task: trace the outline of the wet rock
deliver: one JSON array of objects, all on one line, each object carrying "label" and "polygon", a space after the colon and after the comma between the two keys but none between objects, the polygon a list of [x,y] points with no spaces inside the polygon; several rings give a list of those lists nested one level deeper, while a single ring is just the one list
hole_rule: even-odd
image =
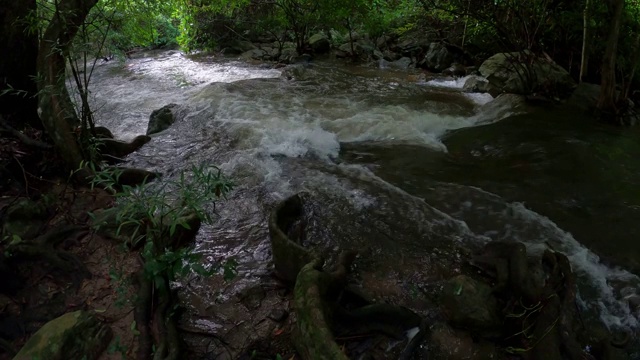
[{"label": "wet rock", "polygon": [[166,129],[170,126],[177,121],[182,120],[186,115],[186,108],[175,103],[171,103],[159,109],[155,110],[151,113],[146,134],[149,135],[157,133],[162,131]]},{"label": "wet rock", "polygon": [[105,138],[112,139],[115,137],[114,136],[111,131],[107,128],[102,126],[97,126],[95,127],[94,128],[94,133],[97,138]]},{"label": "wet rock", "polygon": [[102,139],[99,148],[100,153],[103,155],[107,155],[111,157],[120,158],[124,157],[129,154],[137,150],[145,144],[149,142],[152,139],[146,135],[139,135],[129,142],[119,140],[111,139]]},{"label": "wet rock", "polygon": [[463,86],[463,91],[468,92],[480,93],[484,93],[488,92],[489,88],[489,82],[484,78],[480,76],[473,75],[468,77]]},{"label": "wet rock", "polygon": [[252,288],[245,289],[241,295],[241,301],[249,310],[254,310],[260,307],[262,303],[266,296],[265,290],[261,286],[251,287]]},{"label": "wet rock", "polygon": [[367,57],[369,53],[369,51],[359,43],[354,41],[354,44],[346,43],[341,45],[336,53],[336,56],[344,58],[349,57],[363,59]]},{"label": "wet rock", "polygon": [[463,65],[456,63],[441,72],[445,75],[461,77],[466,75],[466,69]]},{"label": "wet rock", "polygon": [[372,54],[373,59],[376,60],[380,60],[384,59],[384,54],[379,50],[375,49]]},{"label": "wet rock", "polygon": [[445,45],[441,43],[434,42],[430,44],[426,54],[424,58],[419,65],[428,69],[432,71],[439,72],[444,70],[451,66],[454,61],[454,56]]},{"label": "wet rock", "polygon": [[454,329],[443,323],[437,323],[432,327],[428,343],[428,347],[430,350],[429,359],[440,360],[470,360],[501,359],[500,353],[495,345],[486,341],[475,342],[471,335],[463,331]]},{"label": "wet rock", "polygon": [[395,61],[401,58],[401,55],[397,53],[390,50],[386,50],[383,52],[383,56],[384,60],[392,62],[393,61]]},{"label": "wet rock", "polygon": [[497,301],[492,292],[492,288],[488,285],[464,275],[459,275],[446,282],[440,295],[440,303],[443,311],[453,326],[466,329],[480,336],[492,338],[500,335],[502,324],[500,313]]},{"label": "wet rock", "polygon": [[269,318],[277,322],[281,322],[285,320],[288,316],[289,314],[286,310],[282,309],[274,309],[269,313],[268,318]]},{"label": "wet rock", "polygon": [[584,83],[579,83],[571,95],[566,101],[566,105],[572,107],[576,108],[583,111],[590,111],[596,108],[597,103],[600,93],[601,89],[600,85],[596,84]]},{"label": "wet rock", "polygon": [[13,360],[25,360],[40,359],[55,360],[78,359],[97,359],[107,346],[112,336],[112,332],[110,328],[99,321],[90,313],[83,311],[76,311],[61,316],[47,323],[31,337]]},{"label": "wet rock", "polygon": [[294,63],[296,58],[298,57],[297,51],[296,51],[295,47],[284,47],[280,55],[279,60],[281,62],[287,64]]},{"label": "wet rock", "polygon": [[255,48],[257,49],[252,49],[245,52],[241,54],[239,58],[242,60],[246,61],[253,60],[261,60],[265,58],[268,54],[265,50],[259,49]]},{"label": "wet rock", "polygon": [[544,58],[539,58],[530,52],[526,52],[498,53],[483,62],[479,70],[482,76],[484,76],[497,91],[502,92],[520,94],[528,94],[532,92],[539,91],[552,92],[562,97],[568,97],[575,87],[575,82],[566,70],[554,62]]},{"label": "wet rock", "polygon": [[257,47],[254,44],[248,41],[238,40],[233,40],[227,44],[224,51],[225,55],[238,55],[254,49]]},{"label": "wet rock", "polygon": [[149,171],[143,169],[131,168],[124,168],[120,167],[117,169],[121,170],[121,174],[118,178],[118,185],[128,185],[133,186],[145,183],[147,183],[156,178],[161,174]]},{"label": "wet rock", "polygon": [[315,53],[320,54],[329,52],[331,48],[331,44],[329,40],[326,35],[327,34],[321,33],[317,33],[309,38],[309,44],[314,52]]},{"label": "wet rock", "polygon": [[409,68],[412,62],[410,58],[406,57],[404,57],[397,60],[389,63],[388,66],[392,68],[401,69],[405,69]]},{"label": "wet rock", "polygon": [[38,234],[41,228],[45,225],[48,215],[46,206],[41,202],[36,202],[29,199],[23,198],[8,208],[4,217],[2,227],[2,234],[9,236],[17,236],[23,239],[33,238]]}]

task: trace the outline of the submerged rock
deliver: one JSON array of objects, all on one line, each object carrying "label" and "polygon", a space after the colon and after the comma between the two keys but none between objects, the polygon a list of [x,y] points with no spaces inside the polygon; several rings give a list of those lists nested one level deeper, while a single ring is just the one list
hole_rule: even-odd
[{"label": "submerged rock", "polygon": [[153,111],[150,116],[149,120],[148,127],[146,134],[149,135],[153,134],[158,133],[170,127],[175,122],[183,119],[186,115],[186,110],[184,107],[174,103],[171,103],[159,109]]},{"label": "submerged rock", "polygon": [[97,359],[107,346],[112,336],[111,328],[100,322],[92,315],[85,311],[68,313],[48,322],[29,339],[13,360],[26,360],[41,359],[51,360],[84,359],[90,360]]}]

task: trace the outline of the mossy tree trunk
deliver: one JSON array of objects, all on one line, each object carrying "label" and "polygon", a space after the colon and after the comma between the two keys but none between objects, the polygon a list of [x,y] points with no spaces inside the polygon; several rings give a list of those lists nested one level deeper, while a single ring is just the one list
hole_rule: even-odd
[{"label": "mossy tree trunk", "polygon": [[98,0],[60,0],[57,4],[56,10],[40,42],[37,63],[38,75],[37,79],[38,91],[38,114],[44,127],[69,169],[76,169],[83,159],[83,153],[74,134],[74,127],[80,123],[65,84],[65,73],[66,69],[65,56],[68,52],[70,45],[80,26],[85,20],[89,12]]},{"label": "mossy tree trunk", "polygon": [[603,64],[601,70],[601,90],[598,102],[598,109],[607,113],[616,113],[616,66],[617,50],[624,6],[624,0],[607,0],[606,4],[611,17],[610,27],[603,60]]}]

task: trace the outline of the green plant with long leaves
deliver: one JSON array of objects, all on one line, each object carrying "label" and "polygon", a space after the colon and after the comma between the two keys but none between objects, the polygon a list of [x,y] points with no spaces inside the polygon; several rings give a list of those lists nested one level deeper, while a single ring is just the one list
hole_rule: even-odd
[{"label": "green plant with long leaves", "polygon": [[[135,248],[142,247],[142,256],[145,261],[144,273],[147,278],[153,281],[156,287],[161,288],[165,282],[159,280],[158,276],[167,276],[170,281],[191,271],[201,274],[209,274],[220,269],[216,267],[207,270],[199,262],[199,256],[186,248],[179,248],[171,243],[171,239],[181,230],[192,230],[188,220],[194,216],[204,223],[211,223],[214,217],[216,202],[223,198],[233,187],[232,182],[224,176],[219,168],[202,165],[191,167],[190,171],[182,171],[176,179],[134,186],[122,185],[114,195],[115,205],[99,214],[92,214],[96,231],[109,227],[115,228],[115,236],[122,239],[130,246]],[[122,172],[117,168],[107,168],[96,172],[96,176],[91,181],[91,185],[113,190],[118,188],[117,181]],[[230,259],[225,264],[221,264],[225,271],[225,278],[231,272],[235,271],[234,261]]]}]

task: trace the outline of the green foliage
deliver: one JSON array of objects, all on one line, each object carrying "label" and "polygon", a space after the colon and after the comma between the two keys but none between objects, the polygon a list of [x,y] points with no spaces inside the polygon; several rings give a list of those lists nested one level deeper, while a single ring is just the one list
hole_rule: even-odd
[{"label": "green foliage", "polygon": [[[166,276],[170,282],[191,272],[203,275],[210,275],[219,268],[205,269],[199,262],[200,256],[185,248],[177,248],[169,241],[177,232],[179,228],[190,230],[190,225],[186,220],[193,214],[205,223],[211,223],[213,219],[211,214],[215,211],[215,202],[224,197],[233,187],[232,183],[224,177],[218,167],[192,166],[189,172],[182,171],[177,180],[170,180],[157,184],[144,184],[137,186],[122,186],[120,191],[115,193],[115,206],[106,210],[99,215],[92,214],[95,229],[99,230],[104,227],[116,227],[115,236],[125,236],[127,244],[134,247],[142,246],[141,255],[145,261],[144,270],[145,277],[153,281],[158,290],[164,291],[165,281],[160,281]],[[115,191],[118,187],[117,183],[122,171],[116,168],[97,171],[90,184]],[[223,266],[225,279],[235,274],[235,261],[229,258]]]}]

